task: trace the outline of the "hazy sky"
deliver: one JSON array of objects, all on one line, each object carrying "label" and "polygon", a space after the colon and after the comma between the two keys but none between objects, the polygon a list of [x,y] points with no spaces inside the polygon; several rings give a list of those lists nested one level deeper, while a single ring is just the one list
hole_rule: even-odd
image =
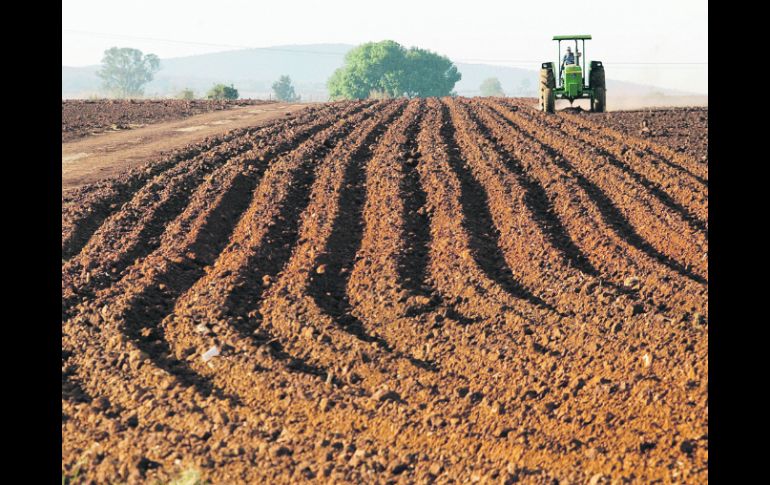
[{"label": "hazy sky", "polygon": [[556,0],[442,1],[394,0],[379,2],[337,0],[238,1],[234,0],[201,1],[142,0],[62,0],[62,65],[74,66],[98,64],[105,49],[114,46],[131,46],[164,58],[227,50],[237,47],[264,47],[289,44],[340,43],[356,44],[368,41],[392,39],[408,47],[414,45],[446,55],[454,61],[509,65],[537,70],[541,61],[555,60],[556,43],[550,40],[553,35],[587,33],[594,37],[586,46],[587,58],[604,61],[608,78],[624,80],[701,93],[708,93],[708,9],[707,0],[593,0],[586,2]]}]

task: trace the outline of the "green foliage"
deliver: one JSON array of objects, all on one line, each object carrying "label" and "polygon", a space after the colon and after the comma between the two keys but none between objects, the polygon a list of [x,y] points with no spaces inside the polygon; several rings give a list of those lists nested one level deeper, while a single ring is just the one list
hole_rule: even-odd
[{"label": "green foliage", "polygon": [[480,86],[480,92],[481,96],[485,97],[492,96],[506,96],[502,88],[500,81],[496,77],[492,77],[484,80]]},{"label": "green foliage", "polygon": [[239,95],[238,91],[233,85],[227,86],[223,84],[217,84],[210,89],[207,94],[207,98],[216,100],[233,99],[238,99]]},{"label": "green foliage", "polygon": [[344,66],[334,72],[327,84],[331,99],[363,99],[375,92],[378,96],[394,97],[406,96],[411,97],[444,96],[450,95],[455,83],[461,79],[461,75],[449,59],[427,50],[414,47],[406,49],[391,39],[376,43],[372,42],[363,44],[352,50],[346,56]]},{"label": "green foliage", "polygon": [[462,78],[455,65],[448,58],[420,48],[412,47],[406,52],[405,81],[404,89],[408,97],[437,97],[451,95],[455,84]]},{"label": "green foliage", "polygon": [[178,99],[187,100],[194,100],[195,98],[195,93],[192,89],[188,88],[184,88],[177,96]]},{"label": "green foliage", "polygon": [[382,91],[374,90],[370,91],[368,98],[378,100],[390,99],[391,97],[386,93]]},{"label": "green foliage", "polygon": [[288,75],[282,75],[279,80],[272,84],[272,88],[276,98],[281,101],[290,102],[298,101],[300,97],[296,95],[295,91],[290,78]]},{"label": "green foliage", "polygon": [[104,52],[101,69],[96,73],[103,81],[103,87],[121,98],[143,95],[142,87],[153,79],[154,75],[160,68],[160,60],[156,55],[152,54],[145,55],[139,50],[131,48],[124,48],[112,47]]}]

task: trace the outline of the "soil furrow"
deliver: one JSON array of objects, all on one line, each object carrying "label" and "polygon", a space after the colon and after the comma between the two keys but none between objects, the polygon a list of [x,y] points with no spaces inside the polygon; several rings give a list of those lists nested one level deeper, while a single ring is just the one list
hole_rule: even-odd
[{"label": "soil furrow", "polygon": [[[320,166],[311,190],[310,202],[302,214],[298,241],[277,279],[267,292],[260,308],[263,319],[263,328],[279,337],[281,342],[298,354],[309,354],[318,365],[333,367],[336,377],[349,360],[346,374],[351,374],[353,367],[362,363],[356,352],[387,352],[388,346],[367,331],[351,314],[345,291],[347,279],[343,270],[350,272],[346,262],[355,256],[359,232],[355,226],[356,206],[364,201],[359,175],[376,139],[386,130],[388,124],[404,110],[406,102],[392,101],[359,127],[327,157],[331,163]],[[331,283],[321,277],[328,272],[341,279],[345,279],[344,283]],[[341,200],[350,205],[341,207]]]},{"label": "soil furrow", "polygon": [[[430,267],[431,282],[449,303],[454,305],[461,314],[469,319],[492,318],[522,322],[521,312],[514,311],[516,300],[480,268],[471,241],[471,236],[467,231],[465,218],[469,211],[462,203],[462,186],[450,162],[449,148],[445,140],[449,122],[439,101],[428,99],[423,126],[418,136],[418,149],[422,157],[418,167],[422,189],[426,192],[431,224]],[[487,231],[492,227],[487,227],[480,230]]]},{"label": "soil furrow", "polygon": [[[458,131],[462,149],[473,173],[489,196],[489,207],[496,227],[501,235],[500,242],[508,263],[527,284],[530,289],[536,288],[543,294],[561,285],[566,275],[553,276],[562,271],[570,274],[568,279],[582,281],[588,276],[595,276],[597,272],[588,259],[574,243],[550,205],[545,192],[538,182],[523,171],[520,164],[479,130],[485,126],[481,124],[469,103],[450,103],[455,125],[462,128]],[[584,273],[579,275],[573,268]]]},{"label": "soil furrow", "polygon": [[577,118],[576,122],[581,124],[594,130],[608,135],[615,139],[616,143],[640,149],[656,157],[667,165],[676,170],[695,179],[706,187],[708,186],[708,166],[685,154],[679,152],[669,147],[641,138],[606,127],[594,121],[583,119],[578,116],[567,113],[560,114],[571,121]]},{"label": "soil furrow", "polygon": [[[315,178],[316,166],[322,165],[319,161],[355,128],[356,124],[371,115],[371,110],[367,110],[341,119],[331,127],[323,131],[275,162],[264,176],[249,207],[233,233],[227,246],[204,276],[177,302],[174,317],[166,326],[175,340],[192,339],[192,327],[200,328],[200,332],[209,336],[226,333],[227,328],[233,328],[243,340],[259,346],[267,344],[268,352],[295,370],[304,371],[326,378],[326,371],[284,351],[280,343],[272,334],[260,328],[258,309],[264,289],[268,287],[288,259],[297,240],[299,217],[309,201],[308,192]],[[230,342],[234,348],[242,348],[243,342]]]},{"label": "soil furrow", "polygon": [[[592,126],[584,123],[582,118],[569,116],[566,121],[560,117],[548,117],[544,119],[549,125],[590,146],[610,163],[627,173],[639,185],[644,187],[663,204],[683,218],[695,230],[707,234],[708,207],[707,202],[707,186],[694,182],[689,178],[667,166],[661,159],[641,150],[632,149],[620,144],[602,130],[595,132]],[[532,117],[527,110],[523,109],[521,114]]]},{"label": "soil furrow", "polygon": [[[121,206],[129,201],[136,192],[155,177],[178,164],[192,159],[204,152],[223,153],[233,140],[239,140],[238,146],[244,137],[257,139],[268,134],[274,134],[286,128],[286,124],[293,125],[304,123],[327,112],[335,111],[330,107],[310,107],[288,120],[275,120],[255,129],[239,129],[222,136],[209,139],[178,151],[159,161],[155,161],[131,170],[119,178],[100,182],[71,191],[63,196],[62,229],[62,259],[67,260],[81,251],[93,234],[109,216],[118,211]],[[246,149],[248,144],[241,147]]]},{"label": "soil furrow", "polygon": [[78,255],[63,266],[64,282],[64,294],[63,311],[67,311],[74,303],[120,280],[125,269],[134,261],[154,251],[160,244],[160,240],[167,224],[182,213],[196,187],[219,170],[227,170],[228,165],[245,163],[250,165],[253,159],[264,165],[278,154],[291,149],[294,143],[298,143],[324,128],[329,121],[318,121],[287,130],[288,136],[280,132],[273,137],[259,141],[259,147],[255,147],[251,142],[247,143],[249,151],[235,150],[241,154],[232,158],[215,154],[211,163],[202,160],[192,164],[180,164],[160,175],[137,193],[129,204],[110,217]]},{"label": "soil furrow", "polygon": [[[358,247],[353,261],[350,252],[346,256],[350,262],[337,264],[341,273],[350,274],[346,283],[347,306],[342,318],[353,319],[352,324],[374,329],[378,335],[393,335],[389,325],[397,324],[394,319],[427,310],[432,291],[425,283],[427,256],[425,235],[406,234],[404,214],[408,210],[406,200],[402,198],[403,170],[413,170],[416,158],[414,137],[419,127],[420,114],[423,108],[423,100],[412,100],[401,117],[388,128],[365,166],[365,171],[357,176],[366,179],[355,181],[362,191],[352,193],[350,197],[364,198],[365,203],[356,202],[357,208],[347,219],[338,219],[337,228],[349,227],[354,216],[358,230],[348,245],[352,250]],[[383,338],[379,344],[398,357],[405,357],[413,364],[424,369],[432,368],[431,364],[410,354],[413,350],[396,341],[392,350]],[[338,248],[336,240],[330,237],[328,248]],[[413,207],[420,202],[419,198],[408,203]],[[322,287],[315,292],[326,294],[326,288]],[[409,257],[416,257],[416,265],[410,261]],[[339,229],[337,238],[342,239],[343,233]],[[411,271],[415,271],[419,277],[414,279]]]},{"label": "soil furrow", "polygon": [[[708,474],[708,286],[675,267],[707,249],[707,238],[685,215],[699,218],[707,207],[707,190],[696,179],[665,164],[659,155],[583,124],[522,111],[531,100],[432,98],[337,103],[304,118],[277,122],[274,137],[244,130],[220,146],[205,149],[134,190],[124,207],[115,207],[86,245],[63,269],[92,262],[103,269],[141,246],[113,277],[63,272],[63,284],[71,294],[62,323],[62,475],[72,483],[169,483],[184,470],[197,470],[207,483],[702,483]],[[605,122],[633,130],[643,119],[653,123],[648,135],[679,149],[704,151],[705,112],[608,115]],[[94,203],[120,180],[82,190],[73,202]],[[226,149],[253,148],[204,168]],[[685,269],[698,276],[708,267],[701,263]],[[690,246],[686,259],[671,250]],[[161,210],[169,199],[186,202]]]},{"label": "soil furrow", "polygon": [[461,150],[458,144],[458,136],[455,122],[451,120],[448,104],[442,104],[443,118],[451,121],[442,125],[441,134],[447,147],[447,161],[460,185],[460,203],[463,209],[463,224],[469,236],[470,247],[475,261],[487,276],[516,299],[522,299],[536,306],[553,309],[538,296],[534,295],[516,279],[506,261],[501,246],[499,229],[495,226],[489,207],[489,196],[477,179],[473,177],[467,161],[461,157]]},{"label": "soil furrow", "polygon": [[[68,437],[67,445],[75,447],[74,455],[79,461],[94,452],[113,459],[91,461],[89,474],[102,483],[112,483],[118,477],[140,482],[148,470],[135,469],[138,461],[149,460],[170,471],[174,469],[174,461],[181,458],[187,461],[194,457],[194,467],[203,468],[213,465],[212,458],[221,460],[224,450],[213,452],[209,444],[229,439],[244,441],[244,433],[256,431],[250,426],[244,426],[233,433],[221,416],[229,416],[237,420],[237,403],[209,398],[202,401],[194,388],[184,386],[170,373],[151,364],[151,360],[114,327],[85,326],[72,322],[72,328],[63,336],[62,348],[73,352],[78,367],[77,376],[82,388],[93,398],[92,409],[81,409],[80,415],[88,418],[87,423],[67,421],[63,427]],[[78,344],[85,337],[92,342],[103,341],[99,346]],[[173,452],[160,449],[160,443],[173,443]],[[101,446],[94,444],[94,436],[105,443]],[[89,430],[85,437],[79,434],[85,429]]]},{"label": "soil furrow", "polygon": [[536,143],[540,144],[556,163],[572,176],[597,205],[608,225],[630,244],[666,266],[698,283],[705,283],[706,265],[703,258],[707,245],[703,236],[693,232],[681,218],[654,199],[647,196],[634,184],[628,180],[628,175],[614,167],[601,156],[582,151],[580,147],[555,132],[548,131],[542,127],[543,122],[535,119],[530,121],[516,110],[507,119]]},{"label": "soil furrow", "polygon": [[[496,132],[501,135],[501,142],[508,151],[521,161],[524,169],[539,181],[546,191],[557,213],[575,242],[600,271],[602,279],[608,280],[618,287],[623,285],[626,278],[660,273],[660,268],[648,254],[628,243],[605,219],[600,209],[568,169],[555,161],[553,154],[549,153],[528,134],[509,119],[510,112],[498,110],[490,113],[498,120]],[[699,294],[702,290],[694,287],[676,271],[663,266],[669,273],[664,279],[681,280],[677,283],[661,282],[657,277],[644,285],[643,293],[658,293],[655,299],[660,305],[664,300],[667,308],[688,308],[691,302],[675,289],[683,285],[687,293]],[[598,292],[601,299],[605,298],[601,285],[588,284],[581,290],[591,294]],[[609,294],[606,298],[615,298]]]},{"label": "soil furrow", "polygon": [[264,157],[256,157],[264,159],[259,162],[229,163],[199,188],[185,212],[169,226],[159,249],[130,268],[125,278],[113,289],[109,289],[100,299],[98,305],[111,302],[109,308],[101,313],[103,318],[118,322],[122,332],[143,352],[148,355],[155,365],[177,377],[184,384],[193,385],[206,396],[213,388],[207,379],[194,372],[185,361],[177,357],[165,338],[161,322],[173,309],[176,298],[187,290],[203,275],[205,267],[209,266],[225,247],[229,239],[219,235],[230,234],[251,200],[253,192],[266,166]]}]

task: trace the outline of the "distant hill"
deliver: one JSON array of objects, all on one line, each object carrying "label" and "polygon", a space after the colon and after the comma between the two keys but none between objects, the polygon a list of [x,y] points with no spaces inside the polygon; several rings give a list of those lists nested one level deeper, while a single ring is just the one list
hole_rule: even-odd
[{"label": "distant hill", "polygon": [[[306,101],[323,101],[327,99],[326,82],[335,69],[342,66],[345,54],[355,46],[344,44],[311,44],[302,45],[277,46],[264,49],[244,49],[161,60],[161,69],[145,89],[146,95],[162,97],[170,96],[185,88],[193,88],[200,97],[215,83],[235,84],[242,97],[266,98],[272,94],[271,85],[280,75],[287,74],[292,78],[297,92]],[[456,63],[463,79],[454,87],[458,94],[468,96],[478,95],[481,82],[487,77],[497,77],[507,95],[518,96],[537,96],[538,71],[534,70],[492,65]],[[62,66],[62,98],[81,98],[103,94],[100,87],[101,81],[96,75],[99,66],[73,67]],[[615,96],[683,95],[687,93],[651,86],[607,79],[608,92]]]}]

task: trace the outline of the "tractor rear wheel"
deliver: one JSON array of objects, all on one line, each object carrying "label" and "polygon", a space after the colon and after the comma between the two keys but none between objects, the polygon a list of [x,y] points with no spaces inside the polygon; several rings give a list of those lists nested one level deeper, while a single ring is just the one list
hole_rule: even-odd
[{"label": "tractor rear wheel", "polygon": [[540,103],[542,111],[549,113],[555,113],[555,97],[554,90],[549,88],[541,88]]},{"label": "tractor rear wheel", "polygon": [[544,68],[540,70],[540,106],[543,111],[549,113],[553,113],[555,106],[555,96],[554,92],[555,86],[555,77],[552,69]]},{"label": "tractor rear wheel", "polygon": [[599,88],[594,88],[594,96],[592,99],[592,105],[591,107],[593,112],[597,112],[602,113],[606,111],[606,89],[603,87]]},{"label": "tractor rear wheel", "polygon": [[606,112],[606,95],[605,74],[603,66],[599,63],[592,62],[589,81],[589,87],[593,90],[594,94],[591,105],[591,110],[594,112]]}]

